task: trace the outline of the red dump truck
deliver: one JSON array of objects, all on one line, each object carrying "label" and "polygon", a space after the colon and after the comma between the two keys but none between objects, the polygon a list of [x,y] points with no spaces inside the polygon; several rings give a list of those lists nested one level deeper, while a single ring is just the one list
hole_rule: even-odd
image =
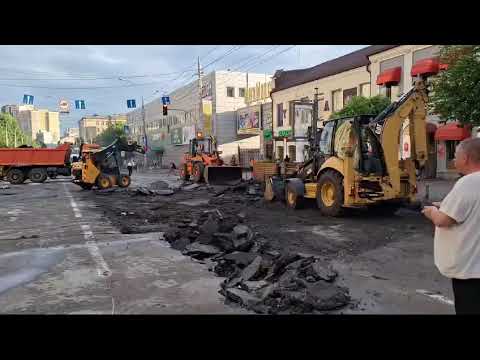
[{"label": "red dump truck", "polygon": [[58,175],[71,176],[71,170],[70,158],[71,152],[71,145],[66,143],[54,148],[33,148],[29,147],[17,148],[0,148],[0,178],[4,178],[12,184],[20,184],[29,179],[33,182],[38,183],[42,183],[49,177],[53,178]]}]

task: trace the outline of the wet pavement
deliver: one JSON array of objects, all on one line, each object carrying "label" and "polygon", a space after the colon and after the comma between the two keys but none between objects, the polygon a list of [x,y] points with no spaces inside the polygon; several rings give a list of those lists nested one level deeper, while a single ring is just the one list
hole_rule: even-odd
[{"label": "wet pavement", "polygon": [[81,189],[66,179],[58,179],[39,184],[11,185],[9,189],[0,190],[9,194],[0,194],[2,205],[0,221],[3,225],[0,230],[0,313],[101,314],[143,313],[148,314],[196,314],[241,313],[245,311],[226,306],[217,291],[221,279],[208,272],[206,265],[194,262],[169,247],[167,242],[160,240],[162,233],[153,233],[130,235],[122,234],[95,210],[99,206],[89,199]]},{"label": "wet pavement", "polygon": [[[101,195],[83,190],[65,180],[60,179],[42,184],[29,184],[14,186],[0,191],[11,195],[0,195],[2,202],[0,240],[0,313],[176,313],[248,313],[241,309],[223,304],[223,297],[217,293],[223,280],[207,270],[207,266],[182,255],[160,239],[162,233],[121,234],[111,216],[103,211],[121,206],[152,208],[152,200],[162,212],[170,206],[173,212],[176,206],[200,209],[208,204],[208,197],[195,191],[179,193],[178,197],[156,197],[149,202],[142,196],[127,198],[127,204],[114,202],[118,194]],[[353,300],[352,305],[336,313],[346,314],[453,314],[451,283],[439,274],[433,263],[433,228],[418,212],[403,209],[391,217],[373,217],[365,214],[341,219],[322,218],[313,207],[292,212],[279,203],[269,204],[258,203],[243,206],[252,229],[270,237],[272,249],[282,249],[316,255],[328,256],[338,274],[338,284],[347,287]],[[133,174],[132,187],[145,186],[160,179],[170,186],[178,188],[179,182],[175,175],[168,175],[168,169]],[[226,196],[221,197],[227,203],[215,205],[222,209],[241,205],[228,203]]]}]

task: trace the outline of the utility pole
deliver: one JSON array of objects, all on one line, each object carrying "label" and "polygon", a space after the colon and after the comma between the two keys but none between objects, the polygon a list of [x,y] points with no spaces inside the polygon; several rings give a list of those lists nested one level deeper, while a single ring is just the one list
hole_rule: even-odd
[{"label": "utility pole", "polygon": [[144,99],[142,95],[142,118],[144,133],[145,155],[144,153],[144,167],[146,171],[147,165],[147,152],[148,146],[145,121],[145,116]]},{"label": "utility pole", "polygon": [[202,76],[200,64],[200,59],[198,56],[197,60],[198,82],[198,86],[199,106],[199,114],[198,121],[203,131],[204,129],[204,124],[201,123],[202,117]]}]

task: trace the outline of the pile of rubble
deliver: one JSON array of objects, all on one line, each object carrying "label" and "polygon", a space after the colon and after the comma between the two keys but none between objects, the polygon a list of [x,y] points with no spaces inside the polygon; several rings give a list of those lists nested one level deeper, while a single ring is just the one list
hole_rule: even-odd
[{"label": "pile of rubble", "polygon": [[348,290],[334,284],[337,274],[329,265],[327,261],[319,257],[300,254],[281,253],[269,250],[267,240],[244,224],[247,216],[243,213],[232,215],[223,214],[216,210],[203,211],[197,219],[188,218],[182,219],[180,223],[166,231],[164,238],[174,248],[181,251],[185,255],[201,261],[208,259],[214,264],[211,268],[218,276],[226,277],[219,292],[226,298],[226,303],[235,303],[261,314],[321,313],[338,309],[347,305],[350,301]]}]

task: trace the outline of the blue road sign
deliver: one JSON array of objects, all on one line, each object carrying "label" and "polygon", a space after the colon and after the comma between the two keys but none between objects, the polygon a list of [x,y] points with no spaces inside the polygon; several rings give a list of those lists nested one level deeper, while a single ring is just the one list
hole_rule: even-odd
[{"label": "blue road sign", "polygon": [[23,97],[23,103],[26,104],[32,105],[34,101],[34,96],[25,94]]},{"label": "blue road sign", "polygon": [[134,99],[131,99],[127,100],[127,108],[136,108],[136,100]]},{"label": "blue road sign", "polygon": [[163,105],[170,105],[170,100],[169,96],[164,96],[163,95],[162,100]]},{"label": "blue road sign", "polygon": [[78,109],[86,109],[85,100],[75,100],[75,108]]}]

